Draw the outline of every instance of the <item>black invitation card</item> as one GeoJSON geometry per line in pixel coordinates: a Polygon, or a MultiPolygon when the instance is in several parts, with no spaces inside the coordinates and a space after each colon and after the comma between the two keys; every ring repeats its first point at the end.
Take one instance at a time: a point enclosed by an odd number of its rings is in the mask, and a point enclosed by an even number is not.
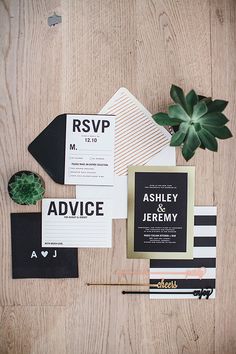
{"type": "Polygon", "coordinates": [[[75,248],[41,248],[41,213],[11,213],[11,227],[12,249],[12,278],[78,278],[78,250],[75,248]]]}
{"type": "Polygon", "coordinates": [[[128,211],[128,257],[131,258],[192,258],[193,240],[193,213],[194,197],[193,199],[194,168],[190,167],[145,167],[147,166],[129,167],[129,188],[128,211]]]}

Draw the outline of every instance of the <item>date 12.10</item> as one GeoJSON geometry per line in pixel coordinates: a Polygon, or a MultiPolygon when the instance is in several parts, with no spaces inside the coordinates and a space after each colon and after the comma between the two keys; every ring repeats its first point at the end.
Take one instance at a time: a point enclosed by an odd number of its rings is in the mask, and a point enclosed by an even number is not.
{"type": "Polygon", "coordinates": [[[85,142],[92,142],[96,143],[97,142],[97,138],[93,138],[87,137],[86,139],[85,137],[85,142]]]}

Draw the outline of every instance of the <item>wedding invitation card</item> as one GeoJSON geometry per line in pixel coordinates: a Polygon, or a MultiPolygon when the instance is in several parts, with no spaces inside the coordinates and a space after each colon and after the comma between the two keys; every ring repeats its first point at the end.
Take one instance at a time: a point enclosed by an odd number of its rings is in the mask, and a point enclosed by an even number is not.
{"type": "Polygon", "coordinates": [[[197,299],[198,297],[194,296],[192,292],[202,290],[204,292],[208,291],[209,299],[215,299],[216,275],[216,216],[217,212],[216,207],[206,207],[194,207],[194,238],[193,259],[191,260],[182,259],[178,260],[169,259],[156,259],[150,260],[150,299],[197,299]],[[151,294],[158,291],[163,292],[158,294],[151,294]],[[167,294],[163,294],[164,291],[169,293],[167,294]],[[189,294],[183,294],[183,292],[187,292],[189,294]]]}
{"type": "Polygon", "coordinates": [[[132,166],[128,168],[128,258],[171,259],[193,259],[193,234],[194,216],[193,212],[194,200],[194,167],[174,167],[132,166]]]}
{"type": "Polygon", "coordinates": [[[79,199],[42,199],[42,247],[75,247],[98,248],[111,248],[112,244],[112,229],[111,204],[109,200],[101,198],[97,199],[91,198],[83,198],[79,199]]]}
{"type": "Polygon", "coordinates": [[[28,150],[52,178],[56,182],[61,184],[88,185],[113,185],[114,167],[114,151],[115,129],[115,116],[102,114],[96,115],[84,115],[64,114],[56,117],[33,142],[29,145],[28,150]]]}

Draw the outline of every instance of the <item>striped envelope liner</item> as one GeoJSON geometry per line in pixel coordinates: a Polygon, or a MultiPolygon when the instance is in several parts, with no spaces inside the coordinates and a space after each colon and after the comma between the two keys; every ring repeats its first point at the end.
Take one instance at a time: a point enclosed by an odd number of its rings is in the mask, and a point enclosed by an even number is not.
{"type": "Polygon", "coordinates": [[[103,108],[100,112],[100,114],[114,114],[116,117],[115,140],[115,174],[119,176],[127,175],[127,167],[131,165],[145,165],[148,161],[165,147],[169,145],[171,135],[163,128],[154,122],[149,111],[125,88],[120,88],[103,108]]]}
{"type": "Polygon", "coordinates": [[[194,241],[193,260],[150,260],[150,292],[158,291],[169,292],[169,294],[150,294],[150,299],[185,299],[187,298],[196,299],[199,298],[191,294],[170,294],[175,292],[191,292],[195,290],[210,288],[214,290],[209,299],[215,299],[216,260],[216,207],[194,207],[194,241]],[[174,287],[177,285],[177,288],[161,288],[164,283],[168,283],[174,287]]]}

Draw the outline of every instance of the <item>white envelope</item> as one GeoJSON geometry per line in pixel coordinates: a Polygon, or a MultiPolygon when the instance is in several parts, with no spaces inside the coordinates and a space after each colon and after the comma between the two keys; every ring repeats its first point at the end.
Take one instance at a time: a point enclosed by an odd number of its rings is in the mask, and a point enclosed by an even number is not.
{"type": "Polygon", "coordinates": [[[76,186],[76,198],[89,197],[101,197],[111,199],[113,203],[112,219],[119,219],[127,218],[127,167],[130,165],[156,165],[163,166],[168,165],[173,166],[176,164],[175,159],[175,148],[168,146],[171,136],[166,130],[153,122],[150,112],[125,88],[120,88],[99,113],[102,114],[116,114],[115,167],[114,186],[76,186]],[[126,137],[124,142],[123,136],[126,137]]]}

